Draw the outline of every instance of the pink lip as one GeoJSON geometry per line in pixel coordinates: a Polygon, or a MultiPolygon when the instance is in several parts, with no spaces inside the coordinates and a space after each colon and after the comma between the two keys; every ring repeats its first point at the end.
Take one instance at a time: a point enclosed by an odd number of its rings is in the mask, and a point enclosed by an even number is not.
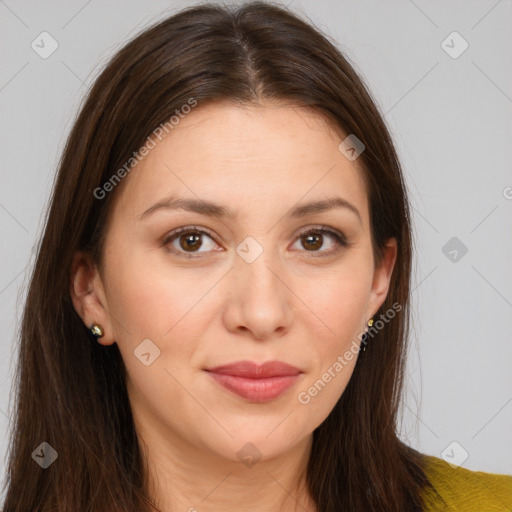
{"type": "Polygon", "coordinates": [[[235,363],[211,368],[206,370],[220,385],[246,399],[255,402],[267,402],[276,398],[293,386],[303,372],[299,369],[282,362],[276,361],[271,361],[261,364],[250,361],[240,361],[235,363]]]}

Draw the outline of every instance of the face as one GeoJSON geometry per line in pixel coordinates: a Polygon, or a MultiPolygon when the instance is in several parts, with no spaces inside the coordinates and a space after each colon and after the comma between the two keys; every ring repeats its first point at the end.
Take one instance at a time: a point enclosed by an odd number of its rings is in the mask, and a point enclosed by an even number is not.
{"type": "Polygon", "coordinates": [[[390,240],[381,264],[375,265],[371,243],[367,192],[358,161],[349,161],[337,148],[345,136],[330,127],[324,118],[306,109],[277,104],[248,107],[219,104],[196,107],[129,173],[117,195],[108,224],[101,268],[88,269],[77,254],[73,300],[85,323],[100,322],[105,329],[102,344],[117,342],[127,370],[127,386],[135,420],[149,434],[235,461],[248,452],[266,458],[274,457],[309,439],[314,429],[327,417],[345,389],[356,364],[360,334],[387,294],[396,254],[395,240],[390,240]],[[329,209],[309,204],[333,199],[329,209]],[[195,202],[202,200],[202,210],[195,202]]]}

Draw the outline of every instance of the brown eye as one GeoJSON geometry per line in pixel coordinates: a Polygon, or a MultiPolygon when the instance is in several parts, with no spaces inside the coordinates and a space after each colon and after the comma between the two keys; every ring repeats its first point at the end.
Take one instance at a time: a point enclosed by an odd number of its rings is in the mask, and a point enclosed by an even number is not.
{"type": "Polygon", "coordinates": [[[300,244],[307,252],[314,253],[318,253],[318,256],[327,256],[335,253],[343,247],[348,245],[346,238],[342,233],[330,228],[324,227],[320,227],[318,228],[309,228],[300,233],[298,240],[300,244]],[[328,242],[329,238],[332,242],[328,242]],[[327,247],[324,246],[327,242],[327,247]]]}
{"type": "Polygon", "coordinates": [[[323,235],[321,234],[307,234],[309,235],[304,235],[301,237],[302,241],[304,247],[308,249],[316,250],[322,247],[323,243],[323,235]]]}
{"type": "Polygon", "coordinates": [[[173,231],[165,238],[164,243],[171,251],[181,256],[188,257],[195,257],[194,253],[200,254],[219,250],[214,247],[219,247],[208,233],[194,227],[184,227],[173,231]]]}
{"type": "Polygon", "coordinates": [[[201,239],[201,235],[194,233],[195,234],[179,235],[179,243],[181,248],[186,251],[190,250],[195,251],[200,248],[201,244],[202,244],[201,239]]]}

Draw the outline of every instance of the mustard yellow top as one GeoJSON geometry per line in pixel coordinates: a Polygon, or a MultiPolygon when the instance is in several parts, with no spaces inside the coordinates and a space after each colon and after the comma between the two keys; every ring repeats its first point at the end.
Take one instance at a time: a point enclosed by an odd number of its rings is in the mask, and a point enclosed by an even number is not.
{"type": "Polygon", "coordinates": [[[425,493],[426,503],[425,512],[457,511],[466,512],[512,512],[512,476],[496,474],[470,470],[460,467],[453,466],[441,459],[427,455],[425,471],[437,494],[430,489],[425,493]]]}

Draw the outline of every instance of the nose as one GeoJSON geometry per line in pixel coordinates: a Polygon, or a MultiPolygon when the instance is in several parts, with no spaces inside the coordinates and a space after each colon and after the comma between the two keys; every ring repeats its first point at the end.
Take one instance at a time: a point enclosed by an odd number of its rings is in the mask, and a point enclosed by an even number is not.
{"type": "Polygon", "coordinates": [[[230,300],[226,305],[223,318],[226,327],[230,332],[249,335],[255,339],[262,341],[283,336],[289,330],[293,315],[291,305],[293,294],[287,285],[283,269],[276,258],[270,258],[265,250],[255,261],[249,263],[242,258],[237,256],[230,277],[231,281],[229,285],[232,292],[230,300]]]}

